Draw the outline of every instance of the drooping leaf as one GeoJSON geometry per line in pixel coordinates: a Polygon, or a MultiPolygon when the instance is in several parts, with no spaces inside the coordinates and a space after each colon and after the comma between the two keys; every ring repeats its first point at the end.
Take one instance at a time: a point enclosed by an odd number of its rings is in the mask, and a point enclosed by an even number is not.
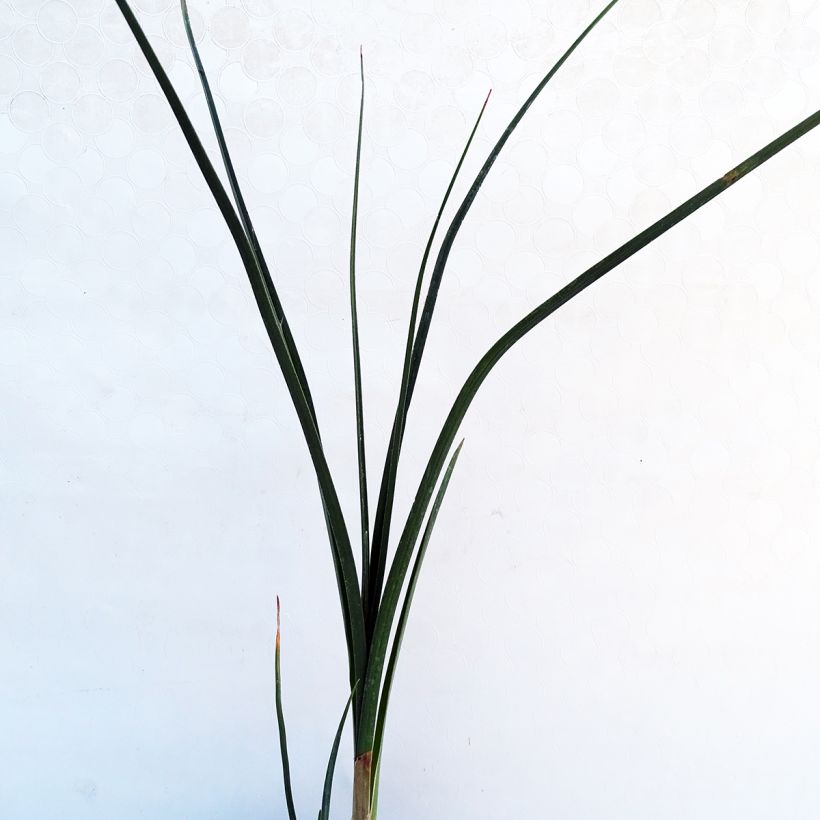
{"type": "Polygon", "coordinates": [[[550,315],[595,282],[726,190],[744,176],[820,124],[820,110],[767,145],[588,269],[530,312],[498,339],[473,369],[460,391],[448,415],[429,459],[401,536],[387,580],[371,642],[357,743],[357,754],[373,749],[377,715],[379,690],[390,633],[400,594],[426,510],[450,448],[460,425],[479,388],[491,370],[512,346],[550,315]]]}

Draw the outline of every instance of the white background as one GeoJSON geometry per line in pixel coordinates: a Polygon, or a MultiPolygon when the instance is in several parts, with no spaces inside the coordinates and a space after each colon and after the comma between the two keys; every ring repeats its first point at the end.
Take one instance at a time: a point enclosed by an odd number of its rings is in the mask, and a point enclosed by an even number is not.
{"type": "MultiPolygon", "coordinates": [[[[380,815],[389,820],[815,818],[820,814],[820,504],[820,206],[820,134],[812,134],[564,308],[509,354],[488,381],[464,424],[465,446],[432,542],[397,679],[384,759],[380,815]]],[[[283,597],[285,694],[300,816],[316,815],[327,752],[345,696],[346,663],[335,585],[309,460],[235,251],[155,83],[111,0],[0,0],[0,816],[5,820],[253,820],[284,817],[273,703],[274,595],[283,597]]],[[[346,274],[360,43],[367,73],[360,235],[359,290],[371,482],[376,485],[395,399],[411,291],[424,241],[451,169],[488,88],[493,96],[458,194],[531,87],[599,9],[599,1],[377,0],[191,0],[192,13],[240,175],[311,379],[329,457],[351,525],[356,521],[355,439],[346,274]]],[[[810,0],[624,0],[549,85],[501,156],[465,224],[447,269],[408,431],[398,509],[404,513],[448,405],[474,362],[512,322],[581,270],[813,110],[820,101],[820,5],[810,0]]],[[[173,0],[137,0],[139,16],[211,149],[207,116],[173,0]]],[[[347,738],[337,777],[336,816],[348,813],[350,770],[347,738]]]]}

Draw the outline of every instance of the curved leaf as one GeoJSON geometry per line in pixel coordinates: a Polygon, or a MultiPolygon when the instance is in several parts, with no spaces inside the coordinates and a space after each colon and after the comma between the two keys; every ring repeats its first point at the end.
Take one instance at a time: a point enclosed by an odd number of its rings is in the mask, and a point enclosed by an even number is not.
{"type": "Polygon", "coordinates": [[[335,770],[337,756],[344,727],[349,708],[358,685],[358,682],[352,689],[345,707],[333,742],[326,772],[323,790],[322,805],[319,815],[319,820],[329,820],[333,778],[335,770]]]}
{"type": "Polygon", "coordinates": [[[296,820],[296,814],[293,800],[286,730],[282,703],[281,682],[281,641],[280,618],[280,603],[278,595],[276,599],[277,625],[275,643],[275,697],[280,748],[283,772],[284,787],[289,820],[296,820]]]}
{"type": "Polygon", "coordinates": [[[351,317],[353,358],[358,467],[360,506],[360,518],[362,549],[362,576],[361,587],[365,606],[368,587],[370,551],[368,499],[363,405],[356,286],[356,249],[358,204],[365,86],[364,81],[363,58],[360,48],[360,64],[361,92],[356,153],[351,228],[349,268],[349,282],[351,317]]]}
{"type": "Polygon", "coordinates": [[[447,467],[432,505],[410,577],[393,639],[392,648],[385,672],[379,706],[373,751],[373,782],[374,792],[379,775],[380,758],[387,710],[398,658],[421,569],[436,520],[454,468],[464,443],[463,438],[453,454],[447,467]]]}
{"type": "Polygon", "coordinates": [[[308,448],[333,536],[331,543],[335,571],[339,582],[341,602],[346,634],[350,634],[351,680],[361,679],[367,655],[365,643],[364,619],[355,561],[341,508],[319,435],[306,397],[286,344],[280,319],[270,290],[257,262],[253,249],[225,190],[174,88],[126,0],[115,0],[171,108],[237,248],[250,283],[257,305],[296,411],[308,448]]]}
{"type": "Polygon", "coordinates": [[[405,424],[408,401],[407,397],[410,375],[411,359],[421,292],[426,266],[442,215],[490,98],[490,91],[485,99],[445,192],[424,250],[416,282],[407,336],[399,398],[396,409],[383,472],[374,524],[371,566],[371,581],[368,593],[367,626],[369,635],[374,624],[383,582],[387,558],[389,531],[392,513],[398,465],[405,424]]]}
{"type": "MultiPolygon", "coordinates": [[[[452,220],[444,237],[435,262],[418,327],[414,332],[411,357],[406,383],[402,386],[401,404],[397,411],[391,436],[390,452],[395,451],[395,457],[389,454],[385,470],[387,482],[383,481],[374,529],[374,550],[378,550],[369,594],[368,636],[373,630],[386,564],[386,556],[392,512],[392,501],[395,484],[395,471],[403,433],[403,427],[413,393],[437,298],[447,261],[458,232],[480,189],[505,144],[524,116],[552,78],[576,49],[616,4],[620,0],[611,0],[607,4],[545,75],[513,117],[483,164],[452,220]]],[[[414,323],[416,306],[414,304],[414,323]]]]}
{"type": "Polygon", "coordinates": [[[491,347],[474,368],[459,393],[449,413],[432,452],[407,519],[385,587],[371,643],[357,743],[357,755],[373,749],[378,703],[378,693],[392,624],[401,590],[420,528],[437,480],[461,422],[481,385],[491,370],[512,346],[547,317],[606,274],[726,190],[737,181],[820,124],[820,110],[773,141],[584,272],[534,309],[511,328],[491,347]]]}

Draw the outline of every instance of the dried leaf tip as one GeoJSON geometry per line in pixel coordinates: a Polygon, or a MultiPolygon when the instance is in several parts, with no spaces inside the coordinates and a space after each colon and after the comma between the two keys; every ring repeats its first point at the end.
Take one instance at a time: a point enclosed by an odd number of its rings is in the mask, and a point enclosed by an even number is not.
{"type": "Polygon", "coordinates": [[[280,600],[278,594],[276,597],[276,647],[278,648],[280,645],[280,628],[281,624],[280,611],[280,600]]]}
{"type": "Polygon", "coordinates": [[[487,94],[484,103],[485,108],[487,104],[492,93],[493,88],[490,88],[487,94]]]}

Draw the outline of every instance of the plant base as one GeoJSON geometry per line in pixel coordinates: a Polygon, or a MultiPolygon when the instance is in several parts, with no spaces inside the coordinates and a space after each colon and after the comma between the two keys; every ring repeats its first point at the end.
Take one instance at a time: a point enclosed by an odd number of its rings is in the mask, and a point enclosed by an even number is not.
{"type": "Polygon", "coordinates": [[[353,794],[353,805],[352,820],[372,820],[370,797],[371,783],[372,752],[367,752],[355,758],[354,767],[353,794]]]}

